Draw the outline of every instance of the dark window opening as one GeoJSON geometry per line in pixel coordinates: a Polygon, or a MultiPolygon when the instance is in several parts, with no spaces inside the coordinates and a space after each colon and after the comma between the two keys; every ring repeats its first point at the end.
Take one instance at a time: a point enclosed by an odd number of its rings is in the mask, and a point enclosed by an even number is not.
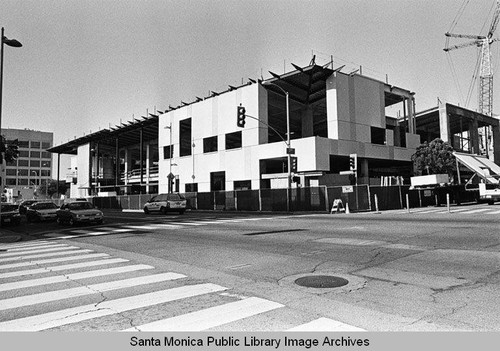
{"type": "Polygon", "coordinates": [[[217,136],[213,136],[213,137],[204,138],[203,141],[203,152],[205,153],[214,152],[218,150],[218,138],[217,136]]]}
{"type": "Polygon", "coordinates": [[[169,146],[164,146],[163,149],[164,159],[168,159],[173,158],[173,145],[167,145],[169,146]]]}
{"type": "Polygon", "coordinates": [[[225,172],[223,171],[221,172],[210,172],[211,190],[209,191],[220,191],[225,190],[225,172]]]}
{"type": "Polygon", "coordinates": [[[180,156],[188,156],[192,154],[191,141],[192,143],[192,119],[188,118],[179,122],[179,138],[180,142],[179,149],[180,156]]]}
{"type": "Polygon", "coordinates": [[[385,128],[371,127],[371,143],[375,144],[384,145],[386,144],[386,132],[385,128]]]}
{"type": "Polygon", "coordinates": [[[239,132],[235,132],[226,134],[226,150],[240,148],[242,147],[242,135],[241,131],[237,131],[239,132]]]}
{"type": "Polygon", "coordinates": [[[234,181],[234,190],[251,190],[251,180],[244,180],[242,181],[234,181]]]}

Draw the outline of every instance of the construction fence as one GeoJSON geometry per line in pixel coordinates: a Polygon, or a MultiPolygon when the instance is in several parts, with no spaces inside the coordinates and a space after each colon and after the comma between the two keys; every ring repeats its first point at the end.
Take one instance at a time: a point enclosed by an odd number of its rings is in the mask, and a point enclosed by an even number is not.
{"type": "MultiPolygon", "coordinates": [[[[463,202],[475,201],[478,194],[459,188],[424,190],[410,190],[409,186],[400,185],[392,186],[379,186],[359,185],[357,186],[345,186],[296,188],[290,189],[290,199],[288,200],[288,189],[270,189],[183,193],[188,203],[188,209],[197,210],[240,211],[261,211],[265,212],[282,211],[287,211],[289,202],[290,211],[302,211],[319,212],[330,211],[335,200],[341,200],[344,207],[348,206],[351,211],[367,211],[401,209],[407,208],[407,200],[411,208],[441,205],[446,205],[447,198],[446,194],[449,194],[450,202],[459,204],[463,202]]],[[[141,210],[144,205],[155,194],[142,194],[140,195],[127,195],[107,197],[94,197],[89,200],[96,206],[103,209],[120,209],[141,210]]]]}

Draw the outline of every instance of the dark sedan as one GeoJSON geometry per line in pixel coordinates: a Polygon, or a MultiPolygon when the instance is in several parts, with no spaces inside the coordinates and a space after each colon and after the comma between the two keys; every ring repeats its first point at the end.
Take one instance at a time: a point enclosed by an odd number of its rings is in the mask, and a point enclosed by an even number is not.
{"type": "Polygon", "coordinates": [[[51,202],[38,202],[28,207],[26,213],[26,217],[28,222],[38,221],[55,220],[57,216],[57,212],[59,208],[55,203],[51,202]]]}
{"type": "Polygon", "coordinates": [[[93,206],[90,202],[82,201],[77,201],[63,204],[57,212],[57,221],[60,225],[66,223],[70,225],[74,225],[78,223],[95,223],[99,224],[103,223],[103,213],[98,209],[93,206]]]}
{"type": "Polygon", "coordinates": [[[3,203],[1,205],[1,223],[4,224],[14,224],[19,225],[21,221],[21,217],[19,213],[18,206],[18,205],[3,203]]]}

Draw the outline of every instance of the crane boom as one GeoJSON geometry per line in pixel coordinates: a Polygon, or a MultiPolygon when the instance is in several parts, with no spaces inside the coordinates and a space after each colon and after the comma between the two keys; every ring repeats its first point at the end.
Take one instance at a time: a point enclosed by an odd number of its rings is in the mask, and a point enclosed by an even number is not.
{"type": "Polygon", "coordinates": [[[500,17],[500,0],[497,0],[496,10],[495,11],[488,35],[487,37],[490,39],[493,35],[497,27],[500,17]]]}
{"type": "Polygon", "coordinates": [[[445,36],[449,37],[464,38],[480,40],[486,38],[483,36],[474,35],[462,34],[456,34],[447,32],[446,34],[445,32],[445,36]]]}
{"type": "Polygon", "coordinates": [[[443,50],[446,52],[466,47],[473,46],[481,46],[482,42],[481,40],[474,40],[476,41],[468,42],[464,43],[448,47],[444,48],[443,50]]]}

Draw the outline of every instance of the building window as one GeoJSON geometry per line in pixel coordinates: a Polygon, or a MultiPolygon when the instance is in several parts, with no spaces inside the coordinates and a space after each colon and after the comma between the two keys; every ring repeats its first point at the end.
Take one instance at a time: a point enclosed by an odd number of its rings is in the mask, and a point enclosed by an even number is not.
{"type": "Polygon", "coordinates": [[[45,150],[51,147],[51,143],[49,142],[42,142],[42,149],[46,149],[45,150]]]}
{"type": "Polygon", "coordinates": [[[49,170],[41,170],[41,176],[44,177],[50,177],[51,173],[51,171],[49,170]]]}
{"type": "Polygon", "coordinates": [[[18,160],[18,167],[28,167],[29,165],[29,161],[27,160],[18,160]]]}
{"type": "Polygon", "coordinates": [[[24,178],[19,178],[18,181],[18,185],[25,185],[27,186],[29,184],[28,179],[24,178]]]}
{"type": "Polygon", "coordinates": [[[30,167],[40,167],[40,161],[38,160],[30,160],[30,167]]]}
{"type": "Polygon", "coordinates": [[[6,181],[6,185],[11,186],[16,186],[16,179],[14,178],[7,178],[6,181]]]}
{"type": "Polygon", "coordinates": [[[185,184],[185,192],[198,192],[198,184],[196,183],[189,183],[185,184]]]}
{"type": "Polygon", "coordinates": [[[218,150],[218,138],[217,136],[213,136],[213,137],[204,138],[203,141],[203,152],[205,153],[214,152],[218,150]]]}
{"type": "Polygon", "coordinates": [[[30,158],[40,158],[41,154],[41,152],[37,151],[30,151],[30,158]]]}
{"type": "Polygon", "coordinates": [[[164,146],[163,149],[164,159],[168,159],[173,158],[173,151],[174,153],[173,145],[167,145],[169,146],[164,146]]]}
{"type": "Polygon", "coordinates": [[[31,140],[30,145],[31,148],[40,149],[41,143],[38,141],[32,141],[31,140]]]}
{"type": "Polygon", "coordinates": [[[382,128],[375,127],[371,127],[371,143],[375,144],[384,145],[386,144],[386,129],[382,128]]]}
{"type": "Polygon", "coordinates": [[[28,158],[29,156],[29,151],[20,150],[18,156],[20,157],[24,157],[28,158]]]}
{"type": "Polygon", "coordinates": [[[41,155],[42,158],[50,158],[50,159],[52,158],[52,154],[49,152],[42,152],[41,155]]]}
{"type": "Polygon", "coordinates": [[[192,119],[188,118],[179,122],[179,139],[180,143],[179,148],[179,152],[180,156],[188,156],[192,154],[191,141],[192,143],[192,119]]]}
{"type": "Polygon", "coordinates": [[[226,134],[226,150],[240,148],[242,147],[242,135],[241,131],[237,131],[239,132],[235,132],[226,134]]]}
{"type": "Polygon", "coordinates": [[[17,176],[17,170],[15,169],[6,169],[6,175],[9,176],[17,176]]]}
{"type": "Polygon", "coordinates": [[[245,180],[243,181],[234,181],[234,190],[251,190],[251,180],[245,180]]]}
{"type": "Polygon", "coordinates": [[[19,141],[18,143],[18,147],[21,148],[29,148],[29,141],[19,141]]]}
{"type": "Polygon", "coordinates": [[[50,168],[51,166],[51,161],[42,161],[41,163],[41,167],[50,168]]]}
{"type": "Polygon", "coordinates": [[[29,175],[27,174],[29,174],[28,169],[19,169],[17,172],[17,176],[21,176],[25,177],[29,175]]]}

